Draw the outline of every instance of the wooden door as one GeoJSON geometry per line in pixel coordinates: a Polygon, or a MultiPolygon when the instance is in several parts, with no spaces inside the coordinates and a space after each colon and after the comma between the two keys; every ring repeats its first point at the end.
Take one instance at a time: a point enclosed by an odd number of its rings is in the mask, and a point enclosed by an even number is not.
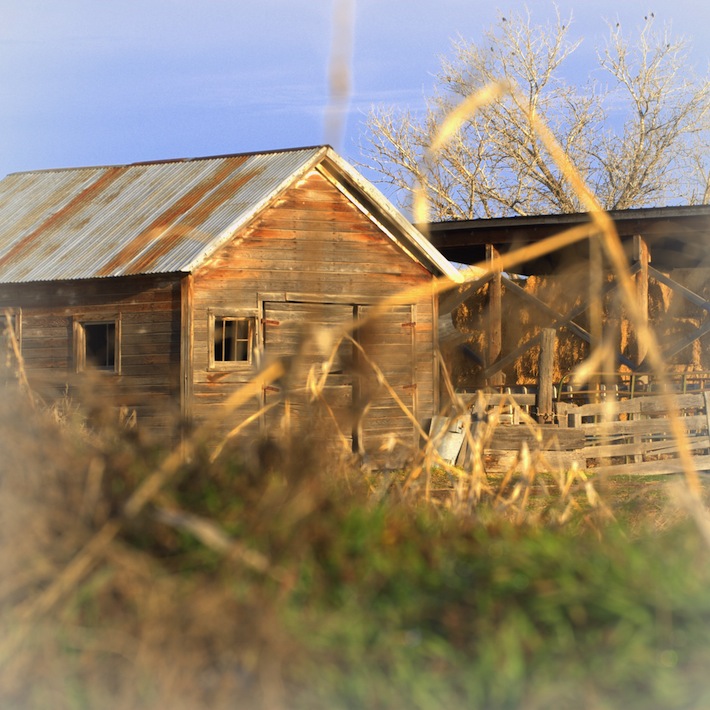
{"type": "Polygon", "coordinates": [[[262,327],[265,358],[281,358],[287,365],[287,375],[275,386],[267,387],[264,394],[264,404],[279,403],[268,412],[265,418],[267,429],[294,434],[305,433],[352,450],[353,367],[353,346],[351,341],[338,335],[343,326],[352,322],[355,307],[345,304],[266,301],[264,305],[262,327]]]}
{"type": "Polygon", "coordinates": [[[357,367],[359,374],[356,390],[356,401],[363,412],[356,434],[356,445],[362,450],[372,453],[389,448],[395,441],[400,448],[410,448],[418,445],[419,433],[414,421],[418,419],[418,410],[416,372],[416,307],[412,305],[394,305],[382,312],[374,306],[359,306],[357,310],[358,319],[364,324],[357,330],[357,340],[362,349],[357,367]]]}

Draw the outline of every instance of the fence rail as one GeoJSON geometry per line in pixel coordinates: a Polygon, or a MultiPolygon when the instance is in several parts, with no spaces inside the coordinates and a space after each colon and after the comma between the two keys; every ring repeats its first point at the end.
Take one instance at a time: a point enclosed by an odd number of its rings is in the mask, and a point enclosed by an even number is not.
{"type": "MultiPolygon", "coordinates": [[[[604,401],[609,398],[622,399],[632,399],[638,397],[655,396],[660,393],[662,386],[655,375],[647,373],[629,372],[631,373],[595,373],[592,378],[599,385],[578,387],[572,385],[572,374],[566,375],[555,389],[555,398],[561,402],[581,402],[604,401]]],[[[693,372],[669,373],[665,375],[666,384],[675,392],[682,394],[710,390],[710,371],[694,371],[693,372]]]]}
{"type": "MultiPolygon", "coordinates": [[[[461,426],[470,426],[472,437],[484,433],[483,456],[485,469],[491,473],[506,471],[516,464],[522,445],[526,446],[537,459],[538,468],[578,468],[606,474],[658,475],[682,472],[683,468],[680,458],[680,447],[692,455],[697,471],[710,471],[710,389],[694,393],[654,395],[617,400],[610,398],[603,402],[579,404],[557,401],[556,406],[556,425],[531,426],[531,416],[507,416],[508,412],[522,412],[533,403],[529,393],[483,395],[489,419],[493,411],[498,425],[482,429],[481,400],[477,404],[479,415],[458,423],[463,442],[468,438],[461,434],[461,426]],[[677,436],[678,425],[684,436],[680,440],[677,436]]],[[[465,444],[450,461],[464,464],[465,444]]]]}
{"type": "MultiPolygon", "coordinates": [[[[639,398],[580,405],[557,402],[557,413],[561,426],[569,426],[584,433],[584,446],[566,457],[570,464],[573,460],[581,468],[594,468],[598,472],[628,473],[640,475],[654,475],[683,471],[679,456],[681,445],[693,456],[696,470],[710,470],[710,391],[705,390],[694,394],[646,395],[639,398]],[[683,434],[683,439],[679,441],[675,433],[672,418],[676,418],[676,422],[683,434]]],[[[556,457],[560,463],[564,457],[556,457]]]]}

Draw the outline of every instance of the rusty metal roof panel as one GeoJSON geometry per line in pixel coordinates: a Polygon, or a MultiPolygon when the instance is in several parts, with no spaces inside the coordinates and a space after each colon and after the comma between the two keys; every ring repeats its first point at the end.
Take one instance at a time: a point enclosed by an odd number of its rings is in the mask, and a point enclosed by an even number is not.
{"type": "Polygon", "coordinates": [[[99,168],[71,171],[55,171],[44,173],[39,180],[37,173],[19,173],[11,175],[0,181],[0,225],[2,225],[2,236],[0,240],[0,259],[5,259],[12,248],[25,234],[32,233],[69,206],[78,192],[83,190],[100,176],[104,169],[99,168]]]}
{"type": "Polygon", "coordinates": [[[287,151],[107,167],[71,169],[12,174],[0,182],[0,283],[79,279],[125,275],[189,271],[240,228],[288,184],[312,166],[324,153],[323,147],[287,151]]]}

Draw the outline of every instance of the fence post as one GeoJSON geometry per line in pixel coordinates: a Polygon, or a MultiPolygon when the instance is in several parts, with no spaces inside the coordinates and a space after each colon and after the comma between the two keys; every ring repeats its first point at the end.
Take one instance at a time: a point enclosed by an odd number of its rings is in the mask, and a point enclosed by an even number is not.
{"type": "Polygon", "coordinates": [[[538,387],[536,399],[537,417],[539,423],[550,424],[554,422],[553,396],[553,374],[555,350],[556,330],[552,328],[542,329],[539,360],[538,365],[538,387]]]}

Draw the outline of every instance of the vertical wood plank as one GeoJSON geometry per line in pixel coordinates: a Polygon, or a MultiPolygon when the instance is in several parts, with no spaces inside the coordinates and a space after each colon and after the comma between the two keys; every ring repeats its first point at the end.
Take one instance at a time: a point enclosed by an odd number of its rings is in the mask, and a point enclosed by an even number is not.
{"type": "Polygon", "coordinates": [[[590,344],[590,352],[594,351],[602,345],[603,307],[602,298],[604,279],[604,260],[602,247],[599,239],[590,239],[589,244],[589,296],[588,301],[590,344]]]}
{"type": "Polygon", "coordinates": [[[648,299],[649,264],[651,260],[649,248],[646,243],[640,235],[635,235],[634,240],[634,259],[640,266],[639,270],[635,276],[635,286],[640,318],[642,329],[636,328],[636,346],[632,357],[636,364],[640,365],[646,358],[648,347],[643,331],[647,329],[649,320],[648,299]]]}
{"type": "MultiPolygon", "coordinates": [[[[416,360],[417,360],[416,332],[417,324],[417,308],[415,304],[409,306],[409,323],[408,325],[410,333],[409,355],[411,363],[411,389],[412,397],[411,401],[412,413],[417,420],[419,420],[419,408],[418,403],[419,399],[416,360]]],[[[419,443],[419,433],[412,427],[413,435],[413,446],[418,447],[419,443]]]]}
{"type": "Polygon", "coordinates": [[[439,299],[433,284],[432,283],[431,296],[432,318],[433,325],[432,330],[432,370],[433,382],[432,405],[432,414],[441,411],[441,392],[442,374],[441,369],[444,365],[444,359],[437,356],[440,352],[439,329],[436,324],[439,322],[439,299]]]}
{"type": "MultiPolygon", "coordinates": [[[[488,285],[488,316],[487,321],[488,333],[487,360],[486,367],[490,367],[499,359],[502,349],[502,276],[500,268],[500,254],[492,244],[486,244],[486,260],[487,268],[493,275],[488,285]]],[[[504,382],[504,373],[498,371],[489,378],[488,384],[492,386],[502,386],[504,382]]]]}
{"type": "Polygon", "coordinates": [[[553,372],[555,348],[556,332],[553,328],[542,329],[541,338],[541,345],[538,366],[539,374],[536,401],[538,423],[553,423],[554,419],[553,400],[553,372]]]}
{"type": "Polygon", "coordinates": [[[185,423],[190,422],[192,417],[193,383],[193,345],[194,341],[193,320],[194,279],[192,275],[187,275],[181,281],[181,297],[180,370],[180,415],[185,423]]]}

